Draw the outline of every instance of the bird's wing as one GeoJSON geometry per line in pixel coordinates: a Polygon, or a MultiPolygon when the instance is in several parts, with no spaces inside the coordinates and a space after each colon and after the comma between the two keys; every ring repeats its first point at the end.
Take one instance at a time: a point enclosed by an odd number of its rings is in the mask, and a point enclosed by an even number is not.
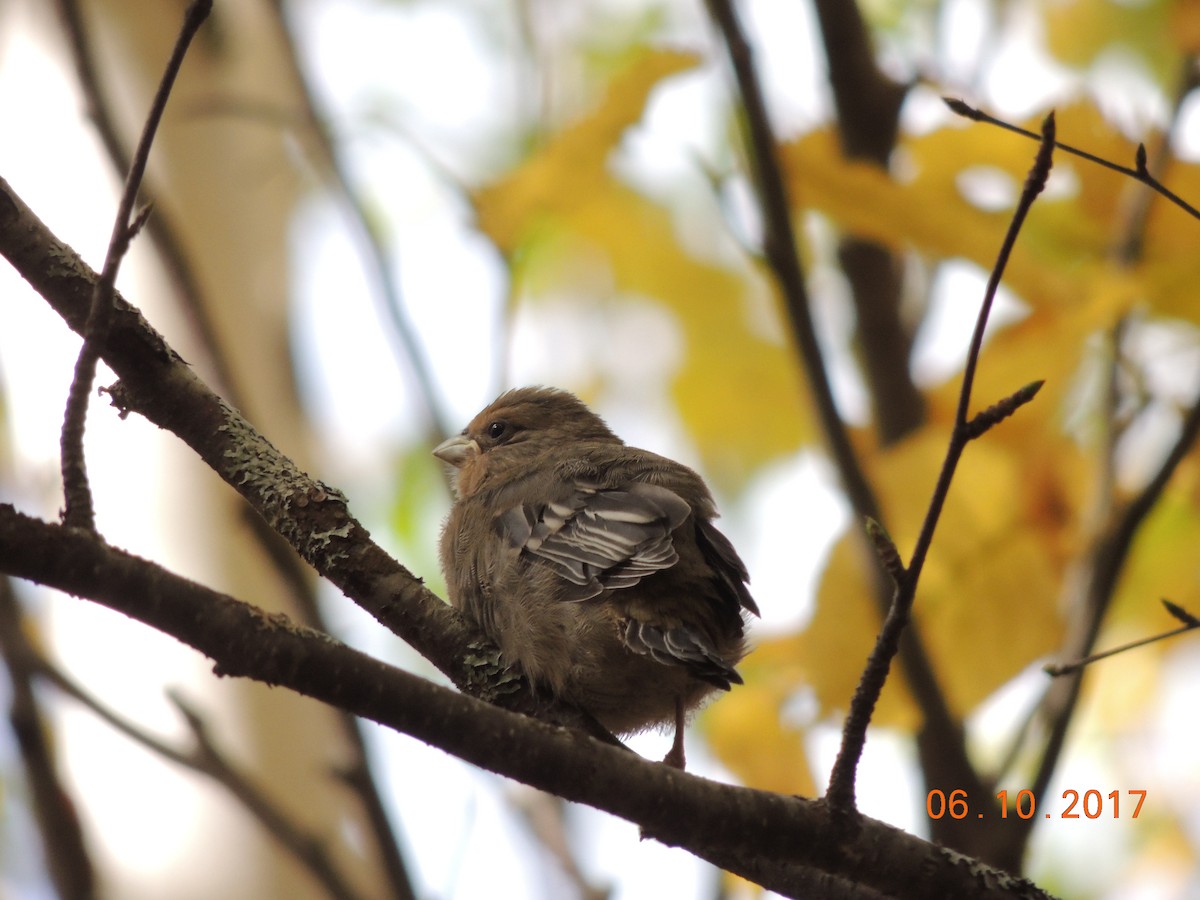
{"type": "Polygon", "coordinates": [[[631,587],[647,574],[671,567],[679,560],[670,534],[692,514],[688,503],[667,487],[636,481],[616,489],[607,489],[596,483],[576,482],[568,495],[547,503],[525,503],[512,508],[497,519],[498,527],[510,545],[548,565],[569,585],[564,599],[579,601],[597,596],[605,590],[631,587]]]}
{"type": "Polygon", "coordinates": [[[703,555],[720,580],[723,596],[736,603],[732,608],[736,610],[739,606],[759,617],[760,612],[747,587],[749,575],[745,565],[737,553],[729,539],[709,521],[703,518],[698,518],[697,541],[703,555]]]}
{"type": "Polygon", "coordinates": [[[728,691],[733,683],[742,684],[743,680],[731,664],[722,658],[702,632],[685,624],[667,627],[626,617],[621,623],[622,638],[629,648],[664,664],[683,664],[695,677],[728,691]]]}

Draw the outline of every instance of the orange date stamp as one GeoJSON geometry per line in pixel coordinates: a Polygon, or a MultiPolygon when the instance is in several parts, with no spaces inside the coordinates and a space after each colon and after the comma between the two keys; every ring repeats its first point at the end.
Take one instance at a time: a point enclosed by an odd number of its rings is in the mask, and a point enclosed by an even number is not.
{"type": "MultiPolygon", "coordinates": [[[[1033,791],[1026,789],[1017,792],[1010,798],[1010,791],[1002,790],[994,794],[994,801],[987,804],[987,812],[972,809],[967,791],[959,789],[947,793],[940,789],[928,791],[926,802],[927,813],[932,820],[948,816],[953,819],[997,817],[1004,819],[1014,817],[1027,820],[1039,815],[1039,805],[1033,791]]],[[[1044,802],[1041,813],[1046,819],[1057,818],[1065,819],[1138,818],[1147,796],[1147,790],[1113,790],[1106,794],[1094,789],[1082,791],[1070,789],[1062,792],[1061,801],[1055,798],[1052,811],[1046,811],[1044,802]]]]}

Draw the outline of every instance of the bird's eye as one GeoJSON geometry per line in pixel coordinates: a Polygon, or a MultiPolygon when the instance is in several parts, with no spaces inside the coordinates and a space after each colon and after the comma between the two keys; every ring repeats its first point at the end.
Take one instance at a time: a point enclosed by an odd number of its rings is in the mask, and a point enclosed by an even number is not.
{"type": "Polygon", "coordinates": [[[490,423],[487,429],[488,436],[493,439],[499,439],[505,435],[508,431],[508,424],[503,421],[495,421],[490,423]]]}

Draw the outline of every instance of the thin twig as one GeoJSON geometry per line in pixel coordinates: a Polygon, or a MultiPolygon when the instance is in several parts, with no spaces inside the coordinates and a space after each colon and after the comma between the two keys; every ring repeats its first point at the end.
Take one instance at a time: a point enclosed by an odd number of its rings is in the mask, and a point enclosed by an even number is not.
{"type": "Polygon", "coordinates": [[[89,317],[68,395],[61,437],[61,463],[65,497],[64,524],[95,531],[95,516],[83,445],[86,414],[92,385],[111,321],[115,280],[121,263],[144,218],[143,213],[134,213],[138,192],[146,167],[151,146],[175,81],[191,41],[211,10],[213,0],[194,0],[185,14],[184,21],[153,101],[126,180],[111,235],[103,269],[93,292],[89,317]]]}
{"type": "MultiPolygon", "coordinates": [[[[829,450],[852,509],[860,521],[885,522],[877,499],[859,461],[835,402],[812,317],[804,276],[798,258],[788,193],[776,152],[776,142],[753,61],[753,54],[729,0],[707,0],[709,11],[728,48],[745,113],[752,173],[764,220],[763,252],[781,291],[806,378],[829,450]]],[[[905,677],[924,717],[923,736],[960,776],[960,785],[974,780],[960,728],[949,709],[928,654],[915,628],[904,631],[899,654],[905,677]]],[[[875,596],[882,615],[890,608],[893,589],[892,577],[878,560],[872,568],[875,596]]]]}
{"type": "MultiPolygon", "coordinates": [[[[213,371],[217,390],[237,409],[249,409],[238,387],[231,363],[220,345],[212,318],[196,276],[189,263],[169,214],[158,206],[146,225],[146,234],[154,243],[157,257],[163,265],[177,290],[184,311],[189,316],[213,371]]],[[[59,15],[69,43],[70,54],[76,69],[76,81],[84,98],[88,116],[117,172],[127,172],[131,166],[130,152],[117,128],[113,106],[104,90],[104,81],[79,0],[58,0],[59,15]]]]}
{"type": "Polygon", "coordinates": [[[1051,113],[1043,124],[1043,139],[989,279],[968,352],[954,425],[946,455],[913,553],[895,592],[893,602],[853,698],[844,726],[841,746],[831,776],[826,798],[835,813],[846,814],[855,809],[855,782],[858,763],[865,745],[866,731],[889,672],[891,661],[898,651],[900,638],[909,620],[917,586],[959,460],[966,446],[975,436],[967,416],[973,383],[987,323],[999,283],[1024,220],[1035,199],[1044,187],[1051,166],[1054,136],[1054,119],[1051,113]]]}
{"type": "Polygon", "coordinates": [[[1078,672],[1088,665],[1101,660],[1200,628],[1200,619],[1168,600],[1161,601],[1171,615],[1184,623],[1181,627],[1120,645],[1066,664],[1047,664],[1042,669],[1050,676],[1057,677],[1078,672]]]}
{"type": "MultiPolygon", "coordinates": [[[[1171,191],[1151,175],[1146,164],[1146,150],[1144,144],[1139,143],[1135,156],[1135,167],[1124,166],[1065,143],[1056,142],[1054,147],[1100,166],[1127,176],[1146,185],[1194,218],[1200,219],[1200,211],[1171,191]]],[[[974,121],[992,125],[1035,140],[1041,140],[1038,134],[1000,119],[971,106],[960,99],[943,97],[943,101],[954,113],[974,121]]]]}
{"type": "MultiPolygon", "coordinates": [[[[1181,71],[1167,123],[1153,142],[1149,154],[1140,145],[1136,163],[1138,170],[1162,172],[1170,162],[1177,137],[1183,105],[1200,83],[1200,76],[1194,55],[1188,54],[1181,59],[1181,71]]],[[[1130,196],[1123,212],[1124,226],[1122,239],[1114,244],[1114,259],[1127,266],[1135,264],[1143,255],[1147,226],[1155,195],[1154,191],[1138,191],[1130,196]]]]}
{"type": "MultiPolygon", "coordinates": [[[[1178,466],[1193,448],[1200,434],[1200,391],[1185,417],[1178,436],[1157,472],[1136,496],[1126,505],[1110,528],[1095,541],[1090,553],[1088,582],[1083,589],[1082,598],[1092,612],[1073,655],[1082,658],[1092,652],[1104,617],[1139,528],[1157,503],[1178,466]]],[[[1063,694],[1052,707],[1050,732],[1042,758],[1030,788],[1038,796],[1045,793],[1064,747],[1067,732],[1080,696],[1084,670],[1079,670],[1063,680],[1063,694]]],[[[1018,830],[1027,827],[1018,825],[1013,830],[1014,840],[1018,830]]]]}
{"type": "Polygon", "coordinates": [[[234,795],[241,806],[321,884],[329,896],[343,900],[362,900],[333,862],[321,837],[300,827],[213,744],[203,719],[176,693],[168,692],[169,698],[188,724],[196,745],[191,749],[181,749],[155,736],[109,707],[46,659],[36,657],[38,676],[84,706],[115,730],[164,759],[208,777],[234,795]]]}
{"type": "Polygon", "coordinates": [[[14,593],[11,579],[3,576],[0,580],[0,646],[9,678],[10,705],[8,718],[20,755],[42,845],[46,870],[58,896],[72,900],[87,900],[96,896],[95,875],[84,832],[69,788],[60,777],[52,745],[48,739],[38,697],[33,688],[33,679],[38,669],[36,658],[26,639],[21,607],[14,593]]]}

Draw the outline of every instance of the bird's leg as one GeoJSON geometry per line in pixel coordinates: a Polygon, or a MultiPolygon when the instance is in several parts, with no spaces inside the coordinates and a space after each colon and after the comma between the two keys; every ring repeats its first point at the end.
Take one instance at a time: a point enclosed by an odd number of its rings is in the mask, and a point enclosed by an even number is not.
{"type": "Polygon", "coordinates": [[[663,760],[664,763],[682,771],[685,767],[684,740],[685,718],[685,709],[682,696],[676,699],[674,740],[671,749],[663,760]]]}

